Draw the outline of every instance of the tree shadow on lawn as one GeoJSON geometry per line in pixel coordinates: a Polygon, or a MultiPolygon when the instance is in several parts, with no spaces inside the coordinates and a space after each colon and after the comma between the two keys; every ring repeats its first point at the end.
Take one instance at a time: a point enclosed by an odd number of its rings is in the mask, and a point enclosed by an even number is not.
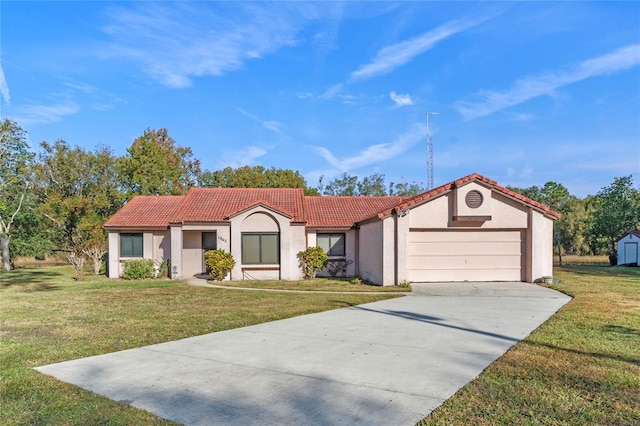
{"type": "Polygon", "coordinates": [[[613,353],[590,352],[581,350],[563,347],[551,344],[534,341],[525,341],[525,343],[533,346],[549,348],[555,351],[562,351],[578,355],[588,356],[601,359],[607,359],[616,361],[620,361],[640,366],[640,357],[630,357],[613,353]]]}
{"type": "Polygon", "coordinates": [[[6,289],[20,286],[23,291],[31,292],[32,291],[48,291],[57,289],[59,286],[52,283],[61,279],[66,275],[59,272],[46,269],[37,270],[33,269],[16,269],[8,272],[4,271],[0,272],[0,289],[6,289]]]}

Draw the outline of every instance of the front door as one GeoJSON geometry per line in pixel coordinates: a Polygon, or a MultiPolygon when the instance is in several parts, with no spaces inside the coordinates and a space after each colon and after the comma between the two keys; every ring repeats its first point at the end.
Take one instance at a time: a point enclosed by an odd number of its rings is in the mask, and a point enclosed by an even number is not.
{"type": "Polygon", "coordinates": [[[625,250],[625,256],[624,263],[627,264],[631,264],[638,263],[638,243],[633,242],[629,243],[630,242],[625,242],[624,246],[625,250]]]}
{"type": "Polygon", "coordinates": [[[202,271],[207,272],[205,261],[205,255],[206,251],[211,250],[217,250],[217,236],[216,232],[202,232],[202,271]]]}

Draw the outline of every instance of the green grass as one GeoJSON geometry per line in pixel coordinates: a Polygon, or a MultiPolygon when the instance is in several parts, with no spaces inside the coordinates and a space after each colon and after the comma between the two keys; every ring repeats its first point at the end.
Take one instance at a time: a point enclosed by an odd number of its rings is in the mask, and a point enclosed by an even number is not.
{"type": "Polygon", "coordinates": [[[180,281],[156,280],[131,282],[87,275],[85,282],[75,282],[70,267],[51,267],[38,269],[20,269],[0,274],[0,425],[46,424],[83,425],[107,424],[112,425],[151,425],[168,423],[146,412],[112,401],[38,373],[32,367],[116,351],[316,312],[386,299],[395,295],[351,294],[305,294],[233,291],[192,286],[180,281]]]}
{"type": "Polygon", "coordinates": [[[380,286],[365,284],[366,283],[354,284],[351,279],[343,278],[318,278],[309,280],[295,281],[265,280],[223,281],[208,281],[212,284],[233,287],[261,289],[295,290],[312,291],[356,292],[382,292],[399,293],[412,291],[410,285],[402,286],[380,286]]]}
{"type": "MultiPolygon", "coordinates": [[[[169,424],[148,413],[104,398],[38,373],[32,367],[120,350],[298,315],[383,299],[394,295],[308,294],[233,291],[190,286],[180,281],[150,281],[130,282],[87,276],[87,282],[76,283],[68,266],[42,269],[21,269],[0,275],[0,425],[42,424],[84,425],[89,424],[129,425],[169,424]]],[[[585,425],[640,425],[640,268],[589,266],[556,268],[553,276],[563,282],[551,287],[570,294],[574,299],[526,339],[513,348],[423,421],[422,425],[472,424],[477,425],[585,425]]]]}
{"type": "Polygon", "coordinates": [[[489,367],[477,378],[422,421],[421,426],[461,424],[486,425],[583,425],[587,424],[610,425],[640,425],[640,268],[589,266],[557,267],[553,275],[563,283],[551,287],[571,295],[574,299],[526,339],[489,367]]]}

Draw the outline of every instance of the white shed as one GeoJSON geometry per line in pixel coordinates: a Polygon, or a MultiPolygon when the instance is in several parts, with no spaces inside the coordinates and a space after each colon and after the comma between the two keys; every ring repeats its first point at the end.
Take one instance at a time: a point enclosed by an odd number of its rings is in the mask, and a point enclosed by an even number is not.
{"type": "Polygon", "coordinates": [[[640,253],[639,249],[640,243],[640,230],[636,230],[628,233],[617,242],[617,250],[618,256],[617,265],[633,265],[637,266],[640,262],[640,253]]]}

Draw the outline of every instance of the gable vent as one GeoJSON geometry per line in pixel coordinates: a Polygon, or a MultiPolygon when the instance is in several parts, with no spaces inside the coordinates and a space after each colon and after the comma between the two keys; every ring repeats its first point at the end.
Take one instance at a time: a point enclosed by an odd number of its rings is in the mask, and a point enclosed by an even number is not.
{"type": "Polygon", "coordinates": [[[476,190],[472,190],[467,193],[465,197],[465,201],[466,205],[470,208],[475,209],[481,206],[483,202],[483,197],[481,193],[476,190]]]}

